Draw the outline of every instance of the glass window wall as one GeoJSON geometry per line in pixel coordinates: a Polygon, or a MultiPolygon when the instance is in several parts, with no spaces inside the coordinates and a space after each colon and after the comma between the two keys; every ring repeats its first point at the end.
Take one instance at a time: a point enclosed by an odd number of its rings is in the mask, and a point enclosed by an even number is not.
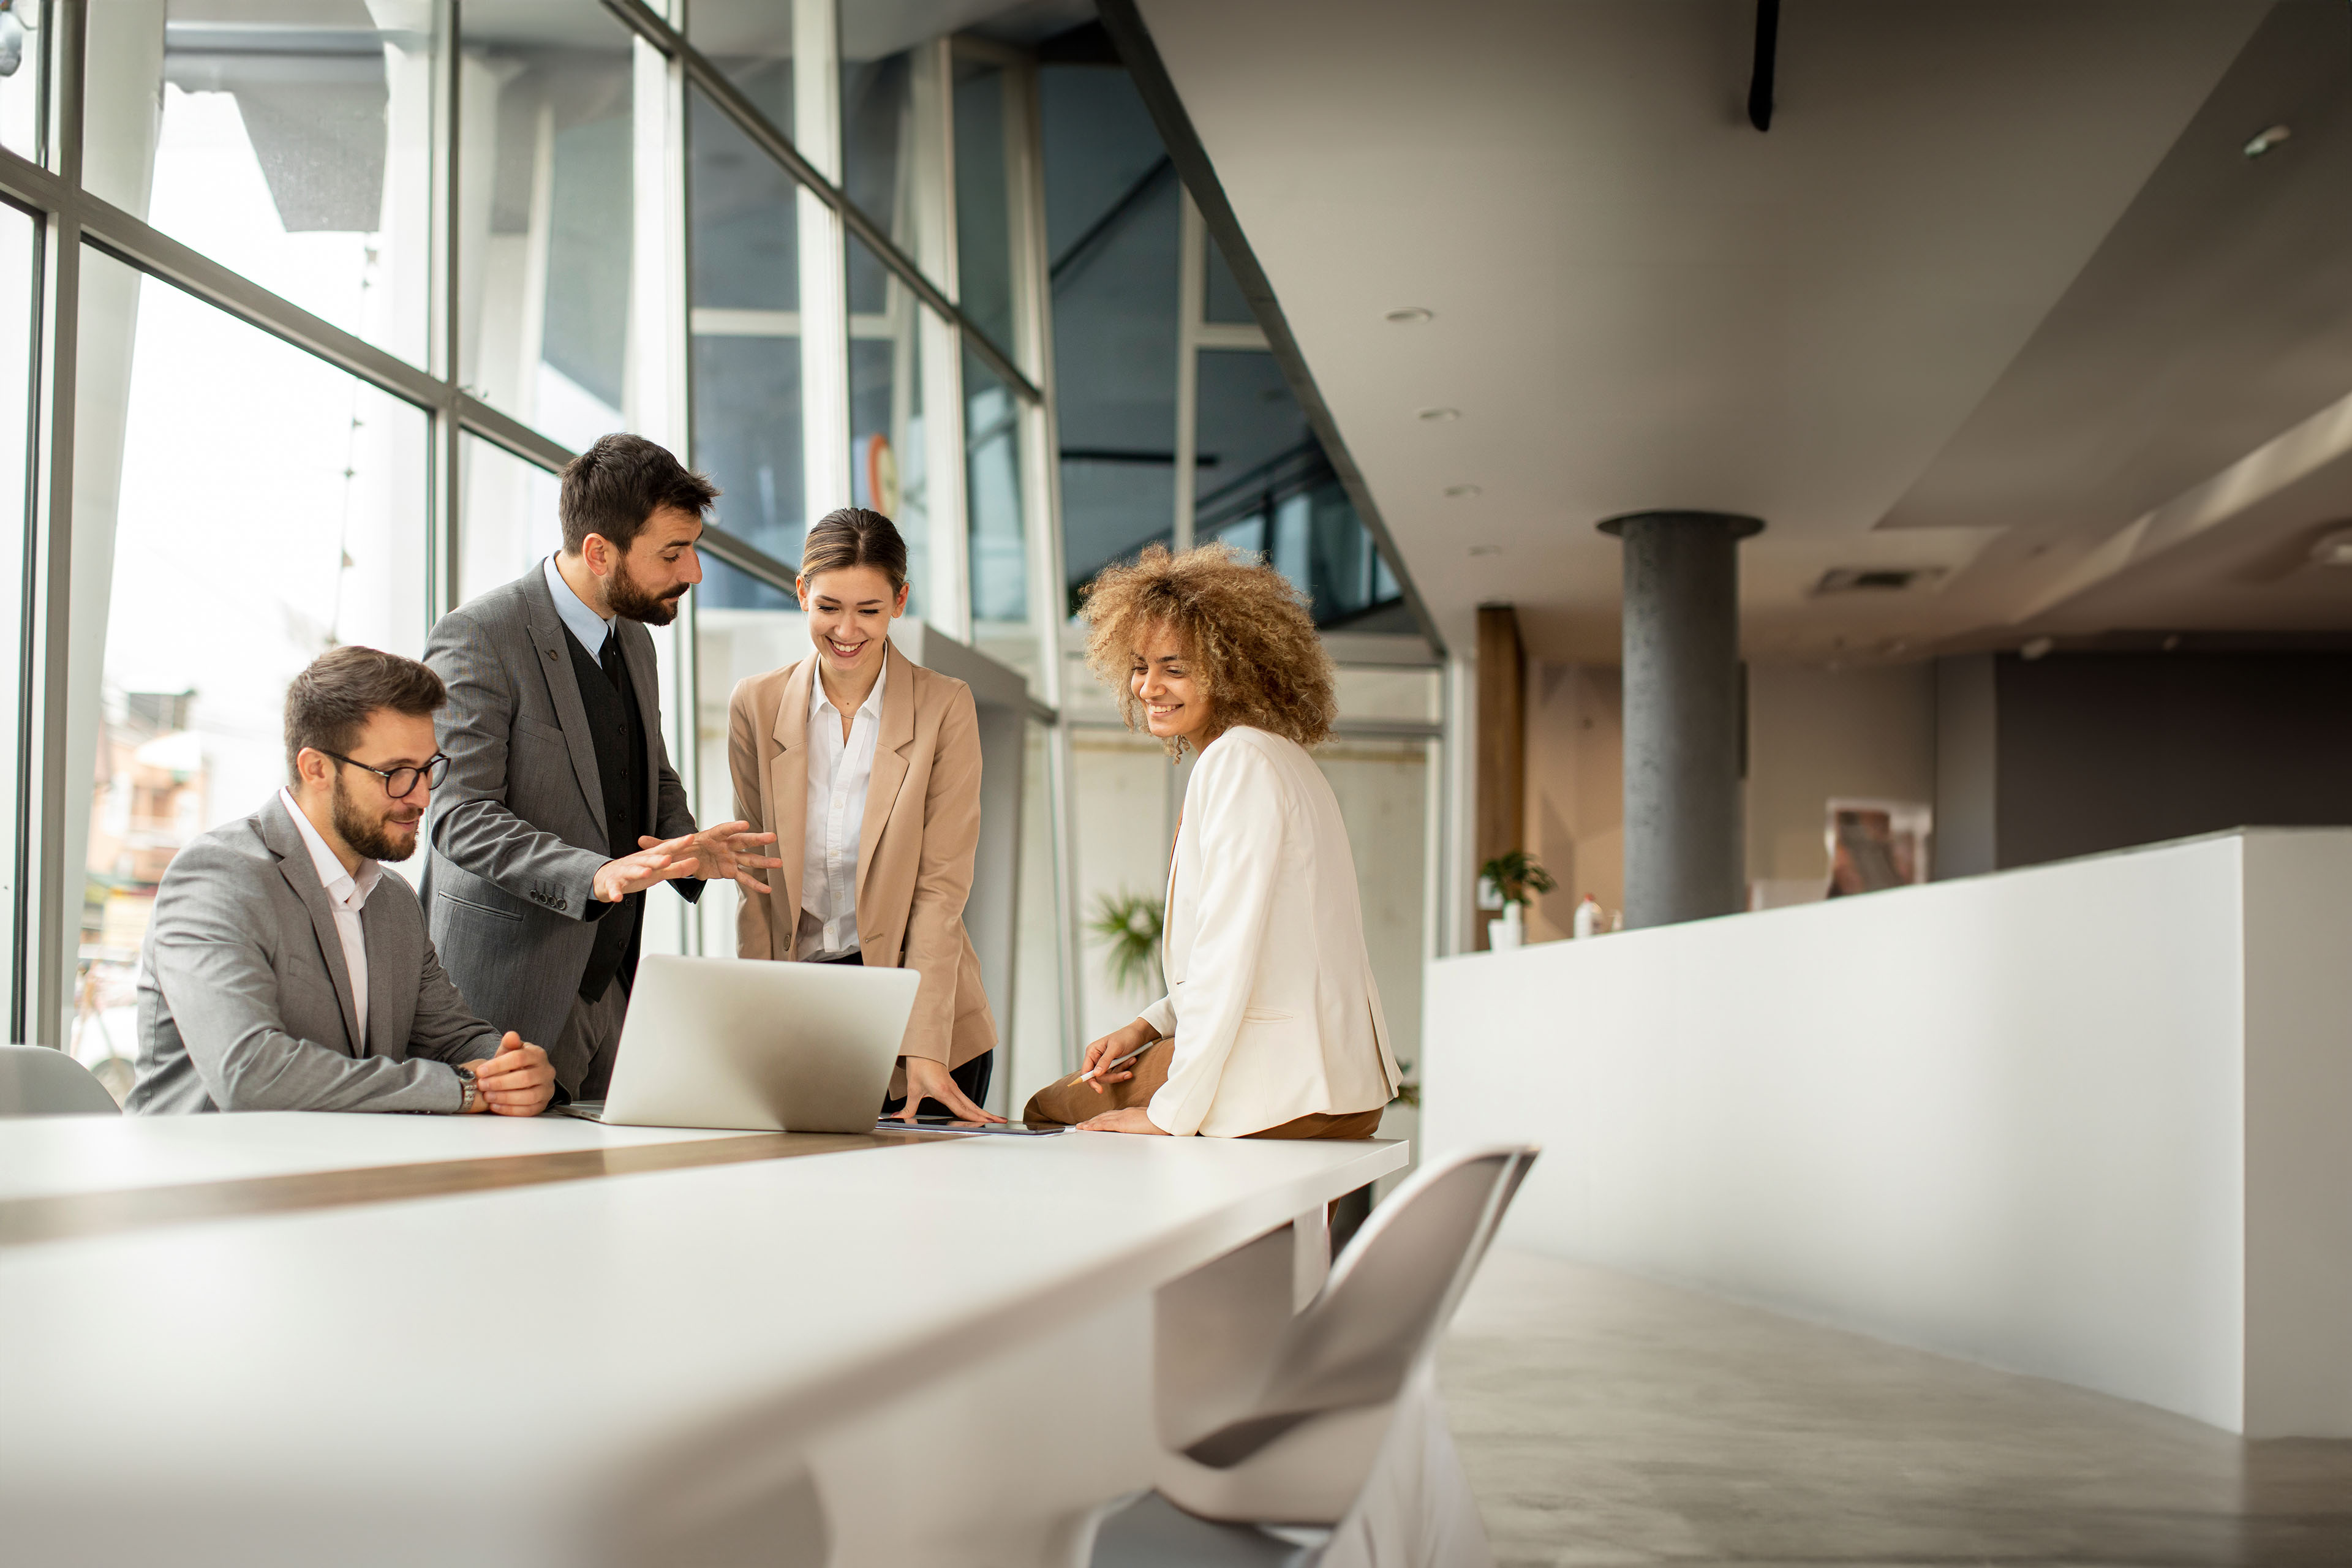
{"type": "MultiPolygon", "coordinates": [[[[812,507],[803,457],[804,344],[801,311],[801,238],[797,184],[698,90],[688,89],[688,216],[693,460],[723,491],[714,514],[719,526],[783,563],[796,563],[812,507]]],[[[728,604],[737,584],[706,584],[708,603],[728,604]]]]}
{"type": "Polygon", "coordinates": [[[1012,73],[1000,64],[959,54],[955,63],[952,98],[959,303],[976,326],[1002,348],[1016,342],[1013,187],[1021,159],[1016,146],[1020,133],[1012,73]]]}
{"type": "Polygon", "coordinates": [[[909,612],[953,634],[962,627],[953,595],[941,593],[941,583],[959,577],[960,540],[940,534],[955,521],[953,501],[941,506],[942,492],[952,489],[955,462],[952,435],[927,415],[927,409],[953,409],[951,329],[924,306],[898,276],[884,268],[863,243],[849,237],[849,300],[850,504],[877,510],[894,519],[909,548],[909,612]]]}
{"type": "Polygon", "coordinates": [[[458,602],[513,581],[562,547],[557,475],[467,432],[458,439],[458,478],[464,521],[459,540],[458,602]]]}
{"type": "MultiPolygon", "coordinates": [[[[738,816],[728,755],[730,698],[739,682],[798,660],[812,653],[805,620],[793,597],[703,553],[704,581],[692,595],[691,615],[696,650],[696,809],[698,822],[717,824],[738,816]]],[[[728,956],[736,953],[736,917],[741,893],[731,881],[707,884],[698,906],[703,952],[728,956]]]]}
{"type": "MultiPolygon", "coordinates": [[[[1022,407],[1010,388],[977,355],[967,350],[963,358],[963,375],[971,605],[976,637],[1027,637],[1026,534],[1020,457],[1022,407]]],[[[1024,667],[1034,662],[1034,654],[1024,651],[1020,660],[1024,667]]]]}
{"type": "Polygon", "coordinates": [[[1125,72],[1087,66],[1045,68],[1040,84],[1045,142],[1044,190],[1058,412],[1060,503],[1066,574],[1074,611],[1076,589],[1112,560],[1130,557],[1148,542],[1172,539],[1178,417],[1181,186],[1145,107],[1125,72]]]}
{"type": "MultiPolygon", "coordinates": [[[[30,447],[33,436],[37,232],[34,220],[15,207],[0,205],[0,558],[11,563],[20,583],[28,563],[30,447]]],[[[24,804],[19,774],[33,714],[20,703],[0,735],[0,939],[14,944],[17,895],[23,883],[23,847],[16,827],[24,804]]],[[[0,676],[11,691],[22,690],[27,594],[0,595],[0,676]]],[[[0,87],[0,110],[5,110],[5,87],[0,87]]]]}
{"type": "MultiPolygon", "coordinates": [[[[366,7],[345,0],[279,0],[266,6],[188,0],[116,0],[91,16],[88,28],[85,182],[90,191],[333,324],[421,365],[426,363],[433,208],[433,126],[438,40],[433,6],[366,7]]],[[[24,152],[25,112],[31,63],[0,79],[0,142],[24,152]]],[[[0,14],[0,66],[8,62],[8,31],[21,7],[0,14]]]]}
{"type": "Polygon", "coordinates": [[[46,138],[46,53],[38,29],[46,7],[40,0],[17,0],[0,15],[0,145],[34,163],[43,161],[46,138]]]}
{"type": "Polygon", "coordinates": [[[489,404],[576,450],[612,430],[645,427],[631,395],[630,361],[642,301],[632,282],[637,238],[636,80],[643,45],[595,0],[467,0],[460,12],[459,117],[466,131],[459,155],[459,381],[489,404]]]}
{"type": "MultiPolygon", "coordinates": [[[[810,516],[854,501],[893,514],[910,541],[917,614],[1033,677],[1032,703],[1055,689],[1043,629],[1064,607],[1032,582],[1055,550],[1051,450],[1036,386],[993,369],[1044,342],[1045,258],[1034,235],[1034,68],[1015,48],[942,36],[940,16],[731,0],[654,7],[688,26],[687,59],[656,25],[598,0],[468,0],[461,7],[292,0],[110,0],[89,12],[79,191],[0,175],[6,199],[85,216],[122,252],[160,258],[166,236],[258,288],[227,289],[209,266],[148,275],[93,249],[83,262],[72,364],[75,491],[54,504],[73,545],[18,604],[65,592],[81,607],[54,633],[71,697],[66,716],[26,714],[49,737],[0,829],[24,847],[26,816],[66,801],[67,843],[18,849],[5,920],[30,921],[30,977],[14,1000],[29,1034],[110,1059],[125,1049],[123,968],[154,880],[189,835],[253,808],[283,776],[278,738],[284,682],[320,648],[347,640],[417,652],[435,612],[515,579],[560,545],[555,469],[601,434],[633,428],[670,443],[722,487],[715,543],[684,639],[656,636],[666,680],[683,678],[674,752],[705,815],[731,815],[724,704],[737,679],[803,656],[806,639],[788,584],[810,516]],[[206,595],[235,605],[241,636],[214,647],[157,642],[206,595]],[[313,317],[387,352],[340,367],[310,353],[313,317]],[[788,173],[778,135],[845,193],[857,222],[788,173]],[[28,876],[52,887],[52,854],[70,868],[54,906],[33,899],[28,876]],[[895,252],[843,237],[868,224],[895,252]],[[735,92],[707,93],[710,67],[735,92]]],[[[1033,705],[1017,923],[1037,950],[1018,953],[1002,1029],[1021,1062],[1057,1072],[1074,1038],[1057,942],[1069,938],[1060,714],[1033,705]]],[[[26,429],[33,394],[34,222],[0,212],[0,548],[26,555],[26,429]]],[[[0,147],[39,153],[42,56],[11,31],[32,10],[0,2],[0,147]]],[[[686,943],[730,951],[732,889],[714,889],[686,943]]],[[[5,661],[16,669],[41,626],[13,625],[5,661]]]]}
{"type": "Polygon", "coordinates": [[[76,563],[111,577],[103,601],[100,706],[83,847],[78,970],[68,1042],[78,1057],[120,1079],[131,1048],[135,961],[157,882],[175,854],[193,836],[255,811],[287,780],[281,720],[287,683],[322,651],[356,643],[417,657],[426,630],[426,419],[422,411],[198,300],[94,252],[83,257],[86,312],[136,300],[125,373],[88,382],[78,408],[77,507],[110,512],[111,560],[76,563]],[[236,636],[189,637],[190,625],[218,626],[232,617],[236,636]],[[207,416],[188,417],[187,388],[205,387],[207,416]]]}
{"type": "Polygon", "coordinates": [[[791,0],[695,0],[687,9],[686,23],[689,38],[740,92],[774,125],[790,135],[794,122],[793,5],[791,0]]]}

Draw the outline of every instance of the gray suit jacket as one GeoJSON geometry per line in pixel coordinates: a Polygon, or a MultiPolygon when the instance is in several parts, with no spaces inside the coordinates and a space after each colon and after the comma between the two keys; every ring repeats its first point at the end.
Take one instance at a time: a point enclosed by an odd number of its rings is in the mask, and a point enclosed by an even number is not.
{"type": "Polygon", "coordinates": [[[469,1010],[436,959],[416,896],[395,872],[382,877],[361,913],[370,983],[367,1048],[360,1049],[353,989],[330,903],[308,848],[282,802],[274,797],[253,815],[205,834],[173,858],[160,885],[145,941],[139,982],[136,1078],[126,1109],[142,1113],[288,1110],[455,1112],[463,1100],[452,1065],[495,1055],[500,1035],[469,1010]]]}
{"type": "MultiPolygon", "coordinates": [[[[452,759],[448,777],[434,797],[425,892],[433,940],[470,1002],[553,1054],[594,943],[593,921],[613,907],[593,900],[593,873],[610,858],[635,852],[636,844],[609,845],[597,757],[563,628],[541,567],[536,564],[522,578],[475,598],[442,617],[428,637],[425,658],[446,684],[450,700],[436,719],[439,746],[452,759]]],[[[687,795],[668,760],[661,726],[656,662],[652,639],[643,625],[618,619],[622,652],[647,731],[647,815],[640,831],[667,839],[695,830],[687,795]]],[[[574,1090],[585,1063],[555,1062],[560,1082],[574,1090]]],[[[691,900],[699,882],[673,884],[691,900]]]]}

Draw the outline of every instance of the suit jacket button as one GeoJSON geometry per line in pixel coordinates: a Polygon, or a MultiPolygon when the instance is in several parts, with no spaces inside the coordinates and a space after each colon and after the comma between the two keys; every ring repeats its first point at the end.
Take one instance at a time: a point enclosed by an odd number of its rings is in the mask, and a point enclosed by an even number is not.
{"type": "Polygon", "coordinates": [[[568,900],[557,900],[555,907],[560,910],[568,910],[568,900]]]}

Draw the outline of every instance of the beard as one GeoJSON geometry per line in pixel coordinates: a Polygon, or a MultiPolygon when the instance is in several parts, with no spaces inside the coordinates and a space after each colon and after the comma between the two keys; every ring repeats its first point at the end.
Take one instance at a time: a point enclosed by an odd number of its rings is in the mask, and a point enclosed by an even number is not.
{"type": "MultiPolygon", "coordinates": [[[[403,862],[414,854],[418,843],[417,822],[394,823],[390,816],[367,817],[348,795],[339,769],[331,798],[331,820],[338,835],[349,847],[361,856],[384,862],[403,862]],[[395,837],[395,829],[405,829],[404,837],[395,837]]],[[[393,812],[406,811],[405,803],[394,803],[393,812]]]]}
{"type": "Polygon", "coordinates": [[[665,595],[651,595],[631,575],[625,558],[617,561],[606,593],[614,615],[653,626],[668,626],[675,618],[688,585],[681,584],[665,595]]]}

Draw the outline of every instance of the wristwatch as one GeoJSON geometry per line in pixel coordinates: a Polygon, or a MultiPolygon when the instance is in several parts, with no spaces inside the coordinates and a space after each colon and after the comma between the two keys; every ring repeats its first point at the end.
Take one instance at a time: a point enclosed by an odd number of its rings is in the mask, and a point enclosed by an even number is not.
{"type": "Polygon", "coordinates": [[[454,1069],[460,1082],[463,1099],[457,1113],[471,1113],[477,1110],[481,1099],[475,1071],[470,1066],[458,1066],[454,1069]]]}

